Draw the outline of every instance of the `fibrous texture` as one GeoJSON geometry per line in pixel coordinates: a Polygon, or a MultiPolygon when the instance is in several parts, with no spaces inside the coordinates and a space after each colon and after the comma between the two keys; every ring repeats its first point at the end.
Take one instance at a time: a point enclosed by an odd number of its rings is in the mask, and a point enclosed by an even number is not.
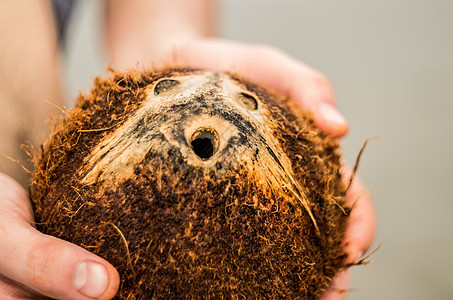
{"type": "Polygon", "coordinates": [[[122,278],[118,299],[263,299],[315,299],[320,297],[334,275],[343,267],[342,241],[349,211],[344,202],[345,191],[340,172],[340,156],[337,142],[319,132],[314,125],[310,115],[297,107],[288,98],[269,91],[234,75],[182,68],[170,68],[145,72],[113,73],[109,79],[97,78],[90,94],[79,98],[75,107],[58,120],[51,135],[42,146],[41,153],[35,157],[36,168],[31,189],[37,222],[41,231],[77,244],[110,261],[118,270],[122,278]]]}

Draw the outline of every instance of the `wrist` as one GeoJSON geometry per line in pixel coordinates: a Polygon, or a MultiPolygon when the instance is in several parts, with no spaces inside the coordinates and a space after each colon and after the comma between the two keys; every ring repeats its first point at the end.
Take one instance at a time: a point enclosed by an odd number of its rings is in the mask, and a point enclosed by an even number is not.
{"type": "Polygon", "coordinates": [[[212,0],[155,0],[151,1],[143,0],[132,1],[118,0],[107,1],[106,12],[106,47],[108,58],[112,67],[116,69],[123,70],[133,67],[149,67],[172,62],[172,56],[175,48],[190,40],[212,35],[214,15],[214,4],[212,0]]]}
{"type": "Polygon", "coordinates": [[[177,64],[182,62],[178,60],[178,52],[186,47],[186,45],[193,43],[197,40],[201,39],[204,37],[188,32],[183,32],[169,36],[164,36],[156,38],[139,40],[139,39],[113,44],[108,47],[108,57],[109,65],[116,70],[123,71],[133,68],[137,68],[141,69],[153,67],[161,67],[167,64],[177,64]]]}

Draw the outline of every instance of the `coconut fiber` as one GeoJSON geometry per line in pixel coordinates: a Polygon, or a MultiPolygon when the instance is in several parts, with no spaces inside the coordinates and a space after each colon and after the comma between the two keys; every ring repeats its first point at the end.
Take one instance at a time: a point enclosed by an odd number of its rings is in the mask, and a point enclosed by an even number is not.
{"type": "Polygon", "coordinates": [[[185,68],[168,68],[146,72],[113,73],[109,78],[96,78],[91,94],[79,96],[74,109],[65,112],[55,123],[52,134],[43,144],[35,159],[36,168],[30,189],[39,230],[81,246],[106,259],[118,269],[121,279],[118,299],[317,299],[322,295],[334,275],[344,267],[342,241],[349,212],[344,199],[346,189],[340,174],[340,157],[338,143],[315,128],[311,115],[298,107],[289,99],[233,75],[185,68]]]}

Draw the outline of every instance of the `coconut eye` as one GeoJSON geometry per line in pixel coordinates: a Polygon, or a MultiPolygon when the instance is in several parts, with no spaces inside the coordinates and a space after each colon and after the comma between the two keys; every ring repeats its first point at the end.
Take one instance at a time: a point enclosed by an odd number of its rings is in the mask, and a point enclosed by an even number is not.
{"type": "Polygon", "coordinates": [[[154,89],[154,95],[158,95],[169,90],[179,84],[180,82],[176,80],[170,79],[163,79],[157,83],[154,89]]]}
{"type": "Polygon", "coordinates": [[[218,148],[218,136],[217,132],[213,129],[209,128],[200,128],[192,135],[190,144],[195,154],[203,160],[207,160],[214,155],[218,148]]]}
{"type": "Polygon", "coordinates": [[[250,110],[256,110],[258,107],[258,103],[254,96],[251,95],[243,92],[238,95],[238,100],[242,103],[244,107],[250,110]]]}

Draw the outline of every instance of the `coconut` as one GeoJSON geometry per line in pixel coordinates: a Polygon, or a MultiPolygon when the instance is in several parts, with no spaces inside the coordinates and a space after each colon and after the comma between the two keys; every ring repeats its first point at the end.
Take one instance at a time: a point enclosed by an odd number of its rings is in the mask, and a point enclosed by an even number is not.
{"type": "Polygon", "coordinates": [[[79,245],[111,262],[119,271],[121,282],[118,299],[165,299],[228,298],[316,299],[321,296],[337,272],[345,266],[342,262],[345,257],[342,241],[350,209],[345,204],[346,189],[340,173],[340,155],[337,141],[319,131],[315,126],[311,115],[297,106],[287,97],[265,89],[235,75],[187,68],[168,68],[142,72],[114,73],[108,78],[97,78],[90,94],[79,97],[75,107],[57,120],[51,135],[43,144],[36,160],[31,192],[38,228],[43,232],[79,245]]]}

